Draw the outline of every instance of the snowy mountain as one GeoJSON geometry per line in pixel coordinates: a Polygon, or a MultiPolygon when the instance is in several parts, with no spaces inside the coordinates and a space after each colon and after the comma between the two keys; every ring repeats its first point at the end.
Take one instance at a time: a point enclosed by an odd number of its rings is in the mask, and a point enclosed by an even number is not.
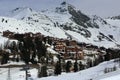
{"type": "MultiPolygon", "coordinates": [[[[99,47],[103,46],[107,48],[120,48],[120,38],[119,38],[119,35],[120,35],[120,16],[110,17],[110,18],[106,18],[104,19],[96,15],[89,15],[88,14],[81,11],[82,11],[74,6],[73,4],[75,4],[76,2],[72,4],[70,4],[66,2],[59,3],[60,1],[56,0],[55,2],[58,2],[56,4],[52,6],[52,8],[49,7],[49,10],[48,7],[45,6],[46,9],[39,10],[40,7],[36,10],[35,7],[31,7],[32,5],[30,6],[19,5],[19,4],[11,5],[12,6],[12,8],[15,8],[11,10],[8,10],[9,11],[3,14],[4,12],[1,11],[0,14],[0,45],[3,49],[5,46],[4,46],[9,40],[1,35],[3,35],[3,31],[10,31],[15,33],[28,33],[28,32],[38,33],[38,32],[46,36],[51,36],[52,37],[65,39],[75,40],[79,43],[81,42],[97,45],[99,47]],[[60,4],[58,5],[58,3],[60,4]]],[[[37,70],[36,69],[32,69],[30,71],[32,76],[35,80],[46,80],[47,79],[51,80],[55,80],[58,79],[58,80],[64,80],[64,79],[72,80],[75,79],[75,80],[78,80],[81,79],[81,80],[93,79],[93,80],[111,80],[111,78],[108,78],[112,76],[113,80],[116,80],[116,77],[119,79],[119,63],[115,62],[114,60],[109,61],[101,63],[98,65],[85,70],[83,70],[76,73],[73,73],[72,72],[67,74],[63,72],[62,74],[57,77],[56,76],[51,76],[46,78],[37,78],[37,70]],[[115,66],[117,67],[117,71],[111,72],[106,74],[106,75],[104,71],[105,70],[105,68],[111,69],[110,70],[115,66]]],[[[13,75],[11,75],[12,79],[14,79],[14,80],[24,80],[25,79],[24,71],[20,71],[19,68],[10,69],[13,74],[13,75]],[[17,71],[17,73],[16,72],[17,71]]],[[[5,80],[6,79],[7,70],[5,69],[0,69],[1,78],[0,79],[5,80]]],[[[22,2],[23,4],[24,0],[11,0],[11,2],[8,3],[12,3],[17,1],[19,3],[19,2],[22,2]]],[[[35,4],[33,0],[29,0],[28,3],[26,2],[24,4],[29,4],[29,2],[33,2],[33,4],[35,4]]],[[[1,0],[0,2],[8,4],[4,0],[1,0]]],[[[53,50],[48,48],[47,51],[53,52],[53,50]]],[[[41,1],[48,2],[48,0],[41,0],[41,1]]],[[[40,0],[36,0],[37,2],[40,2],[40,0]]],[[[53,0],[49,0],[49,1],[53,1],[53,0]]],[[[15,63],[15,64],[19,64],[19,63],[15,63]]],[[[76,0],[77,2],[78,0],[76,0]]],[[[39,3],[37,5],[38,6],[39,3]]],[[[42,5],[44,5],[43,3],[42,5]]],[[[58,59],[55,57],[56,59],[58,59]]],[[[6,8],[9,9],[9,8],[6,8]]]]}
{"type": "Polygon", "coordinates": [[[6,17],[0,17],[0,25],[1,31],[9,30],[13,32],[20,33],[31,32],[35,33],[39,32],[43,34],[43,35],[55,37],[62,38],[67,39],[65,38],[76,40],[79,42],[81,42],[90,43],[98,46],[111,47],[116,47],[120,44],[120,40],[118,37],[120,33],[120,28],[119,26],[120,24],[115,20],[111,19],[102,19],[102,18],[95,15],[93,16],[84,14],[79,10],[77,9],[72,5],[65,2],[62,2],[59,6],[54,8],[55,9],[45,10],[39,11],[39,12],[27,7],[18,7],[14,9],[11,11],[9,11],[6,17]],[[118,24],[118,25],[114,24],[115,21],[115,23],[117,22],[118,24]],[[7,18],[8,17],[10,18],[7,18]]]}

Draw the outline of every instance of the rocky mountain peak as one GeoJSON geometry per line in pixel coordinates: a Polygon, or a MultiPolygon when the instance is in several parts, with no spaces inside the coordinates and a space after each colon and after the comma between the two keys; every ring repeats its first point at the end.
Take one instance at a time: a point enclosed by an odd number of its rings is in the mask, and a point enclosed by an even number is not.
{"type": "MultiPolygon", "coordinates": [[[[110,45],[115,46],[119,41],[118,37],[117,37],[119,33],[119,27],[115,26],[117,27],[112,26],[110,21],[108,22],[107,20],[97,16],[92,16],[84,14],[84,13],[76,8],[72,5],[68,3],[64,2],[63,2],[58,6],[51,10],[52,9],[47,9],[47,11],[39,12],[41,11],[37,12],[35,11],[30,8],[26,7],[18,7],[11,11],[13,13],[9,14],[11,17],[17,19],[15,20],[10,20],[12,19],[7,20],[7,24],[6,21],[1,16],[1,25],[0,23],[1,29],[5,28],[4,26],[8,26],[6,28],[11,27],[9,28],[13,30],[14,26],[16,26],[17,32],[20,30],[24,30],[23,32],[29,31],[30,32],[39,32],[43,34],[43,35],[55,37],[62,38],[66,38],[70,37],[70,39],[73,39],[78,41],[79,42],[91,43],[95,45],[104,46],[104,43],[109,43],[106,45],[105,46],[109,47],[110,45]],[[23,23],[24,21],[24,25],[22,25],[23,23]],[[117,32],[118,34],[116,34],[117,32]],[[19,20],[21,21],[18,21],[19,20]],[[22,28],[19,28],[20,27],[22,28]]],[[[6,29],[4,30],[8,30],[10,29],[6,29]]]]}
{"type": "Polygon", "coordinates": [[[116,16],[111,17],[111,19],[116,19],[120,20],[120,15],[116,16]]]}
{"type": "Polygon", "coordinates": [[[11,11],[13,14],[18,13],[23,11],[27,11],[32,12],[33,11],[32,8],[26,7],[18,7],[16,8],[11,11]]]}
{"type": "Polygon", "coordinates": [[[63,14],[66,14],[68,10],[67,7],[67,3],[65,1],[61,3],[59,7],[56,7],[55,12],[63,14]]]}

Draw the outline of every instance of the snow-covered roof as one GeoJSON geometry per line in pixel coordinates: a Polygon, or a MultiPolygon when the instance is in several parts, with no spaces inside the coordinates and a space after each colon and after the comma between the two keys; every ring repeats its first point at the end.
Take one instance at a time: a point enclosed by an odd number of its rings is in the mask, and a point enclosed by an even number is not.
{"type": "Polygon", "coordinates": [[[86,54],[97,54],[98,52],[94,50],[84,50],[82,51],[86,54]]]}
{"type": "Polygon", "coordinates": [[[47,51],[48,53],[55,54],[59,54],[59,53],[49,47],[48,46],[47,51]]]}

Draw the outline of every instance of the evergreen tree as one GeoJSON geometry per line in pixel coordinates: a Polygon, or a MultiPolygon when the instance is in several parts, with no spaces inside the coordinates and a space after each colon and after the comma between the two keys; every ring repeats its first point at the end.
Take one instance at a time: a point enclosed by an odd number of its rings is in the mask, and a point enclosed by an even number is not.
{"type": "Polygon", "coordinates": [[[78,63],[76,61],[74,64],[74,72],[77,72],[78,70],[78,63]]]}
{"type": "Polygon", "coordinates": [[[58,61],[56,64],[54,72],[55,75],[57,75],[61,74],[61,63],[58,61]]]}
{"type": "Polygon", "coordinates": [[[25,49],[24,48],[23,52],[22,56],[23,54],[22,58],[23,56],[23,61],[27,64],[28,64],[30,60],[30,56],[29,52],[25,49]]]}
{"type": "Polygon", "coordinates": [[[70,72],[70,68],[72,65],[71,61],[67,61],[66,66],[66,72],[70,72]]]}
{"type": "Polygon", "coordinates": [[[79,70],[83,70],[84,68],[84,66],[80,60],[79,65],[79,70]]]}
{"type": "Polygon", "coordinates": [[[6,64],[8,62],[9,58],[9,53],[8,53],[4,51],[3,50],[2,57],[1,64],[6,64]]]}

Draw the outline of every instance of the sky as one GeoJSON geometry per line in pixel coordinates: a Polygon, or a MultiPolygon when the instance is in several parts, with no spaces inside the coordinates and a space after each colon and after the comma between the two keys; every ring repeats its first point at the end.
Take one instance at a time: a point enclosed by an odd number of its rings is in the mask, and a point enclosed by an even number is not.
{"type": "MultiPolygon", "coordinates": [[[[102,17],[106,17],[111,16],[120,15],[120,10],[119,6],[120,8],[119,2],[120,4],[120,0],[66,0],[68,3],[72,4],[83,12],[90,15],[97,15],[102,17]]],[[[7,12],[11,10],[16,8],[17,7],[30,7],[38,11],[41,10],[45,9],[54,8],[54,7],[59,5],[61,2],[66,1],[64,0],[0,0],[0,15],[2,15],[7,12]]]]}

